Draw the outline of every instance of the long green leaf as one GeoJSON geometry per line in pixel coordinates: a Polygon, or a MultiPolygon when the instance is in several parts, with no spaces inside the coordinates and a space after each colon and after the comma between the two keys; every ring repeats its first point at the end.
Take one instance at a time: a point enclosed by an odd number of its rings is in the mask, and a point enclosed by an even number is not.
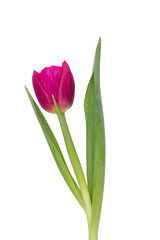
{"type": "Polygon", "coordinates": [[[90,231],[93,235],[97,235],[100,217],[102,203],[103,195],[104,184],[105,166],[105,137],[104,122],[102,104],[101,98],[100,83],[100,59],[101,43],[101,39],[100,39],[97,46],[95,56],[93,70],[93,74],[88,86],[86,94],[85,99],[84,105],[86,118],[87,138],[87,163],[88,181],[88,185],[91,189],[90,191],[92,195],[92,213],[90,231]]]}
{"type": "Polygon", "coordinates": [[[86,148],[87,168],[87,177],[88,187],[91,201],[92,203],[93,187],[93,182],[94,164],[94,131],[95,113],[95,93],[94,78],[94,74],[92,74],[92,76],[89,82],[87,89],[84,103],[84,107],[86,120],[86,139],[87,137],[86,146],[87,144],[86,148]]]}
{"type": "Polygon", "coordinates": [[[61,173],[63,177],[71,191],[74,195],[82,207],[84,208],[84,204],[80,189],[79,189],[70,172],[67,166],[61,151],[57,141],[45,118],[37,105],[31,95],[27,88],[25,87],[26,90],[31,103],[38,120],[40,124],[46,139],[50,148],[52,154],[61,173]]]}

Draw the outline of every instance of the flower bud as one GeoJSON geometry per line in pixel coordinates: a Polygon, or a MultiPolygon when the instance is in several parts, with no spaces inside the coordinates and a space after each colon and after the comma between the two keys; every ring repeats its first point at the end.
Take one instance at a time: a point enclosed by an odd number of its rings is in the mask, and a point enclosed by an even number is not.
{"type": "Polygon", "coordinates": [[[62,67],[56,66],[47,67],[43,69],[40,73],[34,71],[32,78],[33,87],[37,98],[39,102],[43,109],[49,112],[54,113],[55,113],[55,109],[52,96],[53,95],[58,105],[59,109],[63,112],[70,108],[73,103],[74,98],[75,86],[74,79],[68,64],[64,61],[62,64],[62,67]]]}

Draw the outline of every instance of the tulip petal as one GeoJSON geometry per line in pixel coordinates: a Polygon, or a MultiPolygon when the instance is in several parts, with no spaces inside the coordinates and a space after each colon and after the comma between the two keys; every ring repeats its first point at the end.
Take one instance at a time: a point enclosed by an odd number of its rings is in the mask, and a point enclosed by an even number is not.
{"type": "Polygon", "coordinates": [[[75,89],[74,79],[68,64],[64,61],[62,64],[62,76],[59,89],[58,98],[58,105],[61,111],[63,112],[67,110],[73,104],[75,89]]]}
{"type": "Polygon", "coordinates": [[[42,85],[39,77],[39,73],[35,71],[34,72],[32,78],[33,87],[37,98],[39,102],[43,109],[49,112],[51,112],[55,113],[55,109],[53,103],[52,104],[45,90],[45,88],[44,84],[42,85]]]}
{"type": "Polygon", "coordinates": [[[53,105],[53,102],[52,95],[54,95],[56,100],[58,100],[58,93],[61,79],[62,73],[62,67],[50,66],[52,67],[47,67],[42,70],[39,75],[39,77],[41,84],[46,92],[49,98],[50,104],[53,105]]]}

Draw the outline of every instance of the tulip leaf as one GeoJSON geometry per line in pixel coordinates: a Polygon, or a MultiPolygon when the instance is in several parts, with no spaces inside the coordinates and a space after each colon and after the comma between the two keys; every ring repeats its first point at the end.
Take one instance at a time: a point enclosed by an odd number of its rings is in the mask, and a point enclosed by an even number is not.
{"type": "Polygon", "coordinates": [[[83,208],[84,208],[84,204],[81,192],[79,188],[73,178],[67,166],[60,148],[56,139],[53,133],[46,120],[41,111],[35,102],[27,88],[25,87],[26,90],[32,106],[39,122],[44,134],[50,148],[52,154],[61,173],[68,186],[75,197],[82,207],[83,208]]]}
{"type": "Polygon", "coordinates": [[[95,104],[95,95],[94,78],[94,74],[92,74],[92,76],[90,80],[87,88],[86,95],[84,103],[85,114],[86,118],[86,133],[87,137],[86,146],[87,153],[86,151],[87,159],[87,179],[89,192],[91,201],[92,201],[93,187],[93,181],[94,163],[94,150],[93,152],[94,146],[94,124],[95,118],[94,113],[95,115],[95,108],[94,110],[95,104]]]}
{"type": "Polygon", "coordinates": [[[84,102],[85,115],[86,119],[86,133],[87,163],[87,177],[89,190],[92,201],[92,210],[91,223],[90,228],[94,230],[96,235],[98,233],[98,229],[101,210],[103,195],[104,184],[105,166],[105,137],[104,122],[102,104],[101,98],[100,83],[100,59],[101,43],[101,39],[100,39],[97,46],[95,56],[92,76],[88,85],[84,102]]]}

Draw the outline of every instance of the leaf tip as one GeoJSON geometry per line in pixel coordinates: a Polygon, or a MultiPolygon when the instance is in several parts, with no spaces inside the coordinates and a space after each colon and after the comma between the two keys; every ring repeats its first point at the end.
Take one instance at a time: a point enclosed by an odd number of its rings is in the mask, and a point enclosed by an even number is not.
{"type": "Polygon", "coordinates": [[[101,47],[101,36],[98,41],[97,47],[97,51],[99,49],[100,51],[101,47]]]}
{"type": "Polygon", "coordinates": [[[28,95],[29,97],[30,95],[30,93],[27,87],[24,85],[24,87],[28,95]]]}
{"type": "Polygon", "coordinates": [[[55,105],[57,105],[56,101],[53,94],[52,93],[52,98],[55,105]]]}

